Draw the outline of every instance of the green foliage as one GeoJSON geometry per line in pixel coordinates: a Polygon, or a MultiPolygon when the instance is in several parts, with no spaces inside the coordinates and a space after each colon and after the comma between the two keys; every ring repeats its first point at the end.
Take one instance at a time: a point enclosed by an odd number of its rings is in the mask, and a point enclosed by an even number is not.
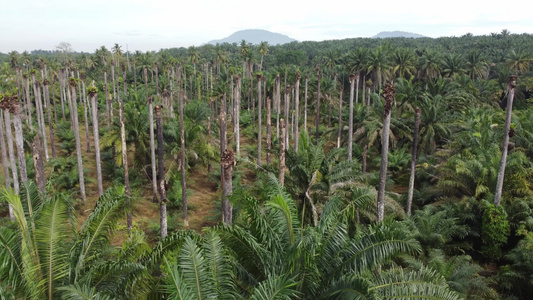
{"type": "Polygon", "coordinates": [[[496,206],[493,204],[486,203],[484,209],[482,220],[482,236],[483,244],[482,251],[486,256],[492,260],[498,260],[502,255],[502,249],[506,244],[511,231],[505,210],[503,206],[496,206]]]}

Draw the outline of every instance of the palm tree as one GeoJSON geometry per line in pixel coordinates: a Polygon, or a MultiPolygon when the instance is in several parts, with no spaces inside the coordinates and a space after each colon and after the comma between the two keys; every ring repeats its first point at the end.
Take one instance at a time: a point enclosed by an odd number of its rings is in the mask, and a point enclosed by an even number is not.
{"type": "Polygon", "coordinates": [[[415,123],[413,137],[413,141],[410,167],[411,167],[409,182],[408,191],[407,204],[407,208],[406,210],[407,216],[411,216],[411,210],[414,188],[416,162],[418,142],[420,122],[420,117],[421,111],[419,107],[416,107],[415,112],[415,123]]]}
{"type": "MultiPolygon", "coordinates": [[[[148,99],[149,121],[150,143],[151,160],[152,178],[153,198],[153,202],[156,203],[158,202],[157,197],[158,192],[156,172],[155,144],[154,137],[154,131],[153,108],[153,97],[149,96],[147,91],[146,91],[148,99]]],[[[147,80],[147,72],[145,67],[145,80],[147,80]]],[[[147,86],[147,81],[146,84],[147,86]]]]}
{"type": "Polygon", "coordinates": [[[392,62],[393,71],[396,76],[400,78],[410,78],[416,74],[416,68],[415,64],[416,64],[414,52],[408,48],[397,48],[393,53],[391,58],[392,62]]]}
{"type": "Polygon", "coordinates": [[[101,166],[100,150],[100,146],[99,137],[100,139],[99,130],[98,108],[97,95],[97,90],[95,86],[90,86],[87,91],[89,96],[91,100],[92,105],[93,129],[93,134],[95,151],[97,180],[98,192],[99,197],[103,195],[102,173],[101,166]]]}
{"type": "Polygon", "coordinates": [[[262,137],[262,107],[261,90],[261,86],[262,74],[258,74],[256,75],[257,81],[257,86],[258,108],[258,140],[257,149],[258,153],[257,162],[257,166],[260,167],[261,163],[261,159],[262,153],[261,149],[262,137]]]}
{"type": "Polygon", "coordinates": [[[354,93],[355,79],[355,75],[351,74],[349,78],[350,78],[350,91],[349,108],[349,112],[348,133],[348,160],[351,160],[352,158],[353,135],[353,105],[354,93]]]}
{"type": "Polygon", "coordinates": [[[447,53],[443,58],[443,65],[442,72],[445,77],[453,77],[456,75],[461,75],[465,73],[466,71],[463,67],[463,59],[461,55],[460,54],[452,53],[447,53]]]}
{"type": "Polygon", "coordinates": [[[466,61],[466,68],[467,72],[472,80],[479,78],[485,78],[488,74],[489,67],[486,61],[482,55],[479,51],[474,49],[467,54],[466,61]]]}
{"type": "Polygon", "coordinates": [[[419,73],[421,78],[428,79],[433,79],[437,78],[440,73],[442,62],[440,54],[436,50],[426,49],[423,54],[419,59],[418,66],[419,73]]]}
{"type": "Polygon", "coordinates": [[[167,225],[166,194],[166,182],[164,174],[164,145],[163,138],[162,115],[162,106],[156,105],[154,108],[156,116],[157,138],[158,145],[157,149],[158,159],[158,174],[157,178],[158,186],[160,211],[160,223],[161,239],[165,238],[167,235],[167,225]]]}
{"type": "Polygon", "coordinates": [[[184,226],[187,228],[189,227],[188,218],[188,207],[187,196],[186,173],[186,168],[185,145],[185,134],[184,123],[183,106],[183,102],[184,94],[183,90],[180,90],[178,96],[179,106],[180,138],[181,167],[182,199],[182,206],[184,222],[184,226]]]}
{"type": "Polygon", "coordinates": [[[86,201],[85,186],[83,168],[83,163],[81,153],[81,145],[79,131],[78,112],[77,108],[76,89],[76,79],[72,77],[69,80],[69,84],[71,88],[72,99],[71,104],[71,110],[72,120],[73,124],[72,124],[75,137],[76,146],[77,160],[78,171],[80,192],[83,203],[86,201]]]}
{"type": "Polygon", "coordinates": [[[267,54],[269,51],[269,47],[268,42],[264,41],[262,41],[259,45],[258,47],[260,55],[261,55],[260,68],[260,70],[262,70],[262,66],[264,58],[267,54]]]}
{"type": "Polygon", "coordinates": [[[389,150],[389,135],[390,131],[391,109],[391,104],[394,100],[395,92],[394,85],[388,83],[384,91],[383,95],[385,99],[385,108],[383,126],[382,142],[381,161],[377,202],[377,221],[380,222],[384,220],[385,192],[386,179],[387,175],[387,170],[389,150]]]}
{"type": "Polygon", "coordinates": [[[368,69],[367,67],[368,73],[366,74],[371,74],[374,85],[374,89],[376,88],[381,89],[382,82],[386,80],[390,77],[391,73],[391,68],[389,60],[388,54],[384,48],[380,46],[370,53],[368,60],[368,69]]]}
{"type": "Polygon", "coordinates": [[[525,73],[529,70],[531,62],[533,61],[533,59],[529,53],[523,50],[519,51],[512,49],[509,53],[505,61],[506,66],[508,67],[510,71],[520,75],[525,73]]]}

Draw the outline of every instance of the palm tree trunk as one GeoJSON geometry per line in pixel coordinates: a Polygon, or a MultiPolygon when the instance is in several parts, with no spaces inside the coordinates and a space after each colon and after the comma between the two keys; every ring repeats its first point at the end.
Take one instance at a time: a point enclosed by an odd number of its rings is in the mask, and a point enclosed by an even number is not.
{"type": "Polygon", "coordinates": [[[134,78],[134,86],[136,93],[137,91],[137,74],[135,61],[133,62],[134,78]]]}
{"type": "Polygon", "coordinates": [[[33,111],[31,98],[30,96],[29,79],[26,75],[22,75],[24,76],[26,95],[26,99],[27,109],[29,124],[31,130],[33,133],[32,109],[33,111]]]}
{"type": "MultiPolygon", "coordinates": [[[[115,65],[114,60],[111,60],[111,71],[113,86],[113,100],[117,99],[116,95],[117,91],[117,84],[115,76],[115,65]]],[[[113,117],[112,106],[111,104],[111,117],[113,117]]]]}
{"type": "Polygon", "coordinates": [[[75,137],[77,158],[79,181],[80,190],[82,201],[85,202],[86,198],[84,180],[83,165],[81,153],[82,153],[81,148],[81,144],[79,130],[76,95],[76,85],[75,80],[71,77],[70,84],[72,93],[73,101],[71,101],[71,114],[73,117],[73,124],[75,137]]]}
{"type": "Polygon", "coordinates": [[[354,92],[355,80],[355,76],[354,74],[350,74],[349,78],[350,84],[350,90],[349,109],[348,136],[348,160],[352,160],[352,156],[353,136],[353,110],[354,92]]]}
{"type": "Polygon", "coordinates": [[[296,153],[298,153],[299,147],[299,97],[300,81],[301,75],[300,77],[299,71],[296,76],[295,93],[295,144],[295,149],[296,153]]]}
{"type": "Polygon", "coordinates": [[[152,179],[153,195],[154,193],[153,199],[154,203],[158,203],[157,196],[158,192],[157,185],[157,180],[155,151],[154,130],[153,121],[154,123],[153,116],[153,108],[152,97],[148,95],[149,113],[149,120],[150,140],[151,162],[152,175],[152,179]]]}
{"type": "Polygon", "coordinates": [[[183,104],[184,92],[181,90],[178,96],[179,100],[180,127],[180,138],[181,166],[181,170],[182,198],[182,205],[184,222],[184,226],[187,228],[189,227],[188,216],[188,204],[187,195],[186,172],[186,159],[185,152],[184,123],[183,108],[183,104]]]}
{"type": "MultiPolygon", "coordinates": [[[[118,97],[119,105],[119,116],[121,131],[122,156],[122,161],[124,173],[124,179],[126,200],[127,212],[127,225],[128,235],[131,231],[132,227],[132,218],[130,197],[131,195],[129,176],[128,163],[128,156],[126,140],[125,132],[124,115],[124,107],[123,102],[120,96],[118,97]]],[[[122,69],[125,70],[125,68],[122,69]]]]}
{"type": "Polygon", "coordinates": [[[308,95],[308,76],[305,76],[305,83],[304,100],[304,128],[307,132],[307,113],[308,95]]]}
{"type": "Polygon", "coordinates": [[[261,163],[261,159],[262,153],[261,149],[262,137],[262,106],[261,89],[261,85],[262,75],[257,75],[257,87],[258,105],[257,104],[258,111],[258,149],[257,166],[260,167],[261,163]]]}
{"type": "Polygon", "coordinates": [[[9,110],[5,110],[4,112],[6,131],[7,142],[10,165],[12,173],[13,183],[15,194],[19,195],[19,184],[17,168],[15,154],[13,143],[13,136],[12,129],[11,118],[9,110]]]}
{"type": "Polygon", "coordinates": [[[156,105],[154,108],[156,115],[157,136],[158,144],[158,189],[160,197],[160,217],[161,239],[165,238],[167,235],[167,230],[166,195],[166,185],[164,173],[164,149],[162,121],[162,108],[160,105],[156,105]]]}
{"type": "Polygon", "coordinates": [[[55,89],[55,81],[56,77],[54,76],[52,76],[51,86],[52,92],[52,96],[51,100],[50,100],[53,106],[54,124],[56,124],[58,123],[57,116],[56,102],[55,89]]]}
{"type": "Polygon", "coordinates": [[[386,182],[388,161],[389,143],[390,128],[391,114],[391,104],[394,98],[394,84],[387,84],[383,92],[383,95],[385,99],[385,107],[382,136],[382,146],[381,165],[380,170],[378,191],[377,202],[377,222],[380,222],[384,220],[385,192],[385,188],[386,182]]]}
{"type": "Polygon", "coordinates": [[[362,162],[362,173],[366,173],[367,163],[367,157],[368,145],[365,145],[363,149],[362,162]]]}
{"type": "Polygon", "coordinates": [[[39,114],[38,118],[40,119],[41,127],[41,131],[43,139],[43,143],[45,158],[47,162],[49,158],[47,143],[47,139],[45,127],[44,114],[43,101],[42,101],[40,84],[37,80],[36,84],[37,88],[36,98],[35,99],[37,104],[36,104],[39,108],[38,110],[39,114]]]}
{"type": "Polygon", "coordinates": [[[289,105],[290,107],[289,100],[290,88],[288,85],[285,89],[285,98],[284,102],[285,118],[285,148],[288,149],[289,149],[289,123],[289,105]]]}
{"type": "Polygon", "coordinates": [[[85,123],[86,143],[86,152],[89,153],[90,151],[90,140],[88,114],[88,103],[86,95],[85,77],[85,73],[81,73],[81,79],[83,96],[84,116],[85,123]]]}
{"type": "Polygon", "coordinates": [[[317,71],[317,81],[318,79],[317,88],[317,106],[315,122],[316,133],[315,134],[316,138],[316,142],[318,145],[319,135],[319,125],[320,111],[320,107],[321,87],[321,76],[320,71],[317,71]]]}
{"type": "Polygon", "coordinates": [[[222,202],[222,220],[226,225],[231,225],[232,221],[232,208],[228,198],[232,191],[232,171],[233,161],[231,161],[233,154],[230,150],[227,149],[227,125],[226,102],[226,94],[224,94],[222,98],[221,106],[220,111],[220,129],[221,173],[221,180],[223,189],[222,202]],[[227,165],[231,163],[231,166],[227,165]]]}
{"type": "Polygon", "coordinates": [[[285,125],[283,117],[281,120],[280,118],[280,131],[281,129],[280,137],[279,141],[280,141],[279,165],[279,180],[280,184],[283,188],[284,184],[285,176],[285,147],[286,139],[285,141],[286,130],[285,125]]]}
{"type": "Polygon", "coordinates": [[[276,131],[277,135],[276,137],[279,141],[280,135],[280,119],[279,121],[281,106],[281,91],[280,80],[280,76],[278,73],[275,80],[276,86],[275,104],[276,114],[276,131]]]}
{"type": "Polygon", "coordinates": [[[272,142],[271,129],[271,101],[270,97],[267,97],[266,100],[267,110],[266,131],[266,145],[267,149],[266,154],[266,160],[267,164],[270,164],[271,160],[270,155],[271,146],[272,142]]]}
{"type": "Polygon", "coordinates": [[[24,183],[27,181],[27,173],[25,156],[24,147],[23,133],[22,129],[21,110],[20,104],[21,103],[17,102],[12,105],[11,110],[13,113],[13,123],[15,131],[15,143],[17,148],[17,152],[21,182],[24,183]]]}
{"type": "Polygon", "coordinates": [[[94,143],[96,162],[97,183],[98,187],[99,197],[103,195],[102,172],[101,167],[99,136],[98,110],[97,96],[96,90],[90,90],[89,95],[91,98],[93,114],[93,129],[94,143]]]}
{"type": "Polygon", "coordinates": [[[108,96],[108,92],[107,73],[107,68],[104,68],[104,76],[105,94],[105,98],[107,113],[107,127],[108,131],[110,129],[111,119],[111,103],[108,96]]]}
{"type": "Polygon", "coordinates": [[[236,78],[235,95],[235,105],[234,112],[235,120],[234,131],[236,146],[236,152],[237,156],[240,156],[240,118],[241,100],[240,96],[241,86],[241,76],[237,74],[236,78]]]}
{"type": "Polygon", "coordinates": [[[38,133],[34,138],[32,145],[33,155],[33,159],[35,174],[35,180],[40,190],[44,193],[46,190],[46,180],[44,170],[44,165],[42,155],[42,143],[38,133]]]}
{"type": "Polygon", "coordinates": [[[416,107],[415,112],[415,124],[413,138],[412,154],[410,167],[411,167],[409,183],[408,189],[407,206],[407,216],[411,216],[411,211],[414,189],[415,174],[416,164],[417,150],[419,134],[420,120],[420,116],[421,112],[419,107],[416,107]]]}
{"type": "Polygon", "coordinates": [[[155,70],[156,86],[156,94],[158,95],[160,94],[159,83],[158,67],[158,63],[156,61],[155,66],[155,70]]]}
{"type": "Polygon", "coordinates": [[[341,144],[342,125],[342,114],[343,90],[341,86],[339,100],[339,105],[338,124],[338,129],[337,144],[337,148],[340,148],[341,144]]]}
{"type": "Polygon", "coordinates": [[[505,172],[508,150],[511,125],[512,109],[516,84],[517,76],[512,74],[509,78],[507,89],[507,101],[506,116],[505,125],[504,136],[500,166],[498,173],[495,194],[494,205],[499,207],[501,200],[502,196],[503,184],[505,172]]]}
{"type": "Polygon", "coordinates": [[[52,158],[56,158],[55,148],[54,131],[54,127],[52,123],[52,119],[51,114],[49,90],[49,84],[47,79],[46,78],[43,82],[44,95],[45,101],[48,105],[47,106],[47,113],[48,121],[51,146],[52,158]]]}
{"type": "MultiPolygon", "coordinates": [[[[2,157],[2,165],[4,172],[5,186],[8,191],[11,185],[11,180],[9,172],[9,164],[7,155],[8,151],[7,147],[6,146],[6,142],[4,128],[4,122],[2,113],[0,111],[0,149],[2,157]]],[[[13,209],[13,208],[10,203],[8,206],[10,219],[15,222],[15,217],[13,209]]],[[[15,175],[15,182],[17,177],[15,175]]],[[[16,168],[15,171],[16,173],[16,168]]]]}

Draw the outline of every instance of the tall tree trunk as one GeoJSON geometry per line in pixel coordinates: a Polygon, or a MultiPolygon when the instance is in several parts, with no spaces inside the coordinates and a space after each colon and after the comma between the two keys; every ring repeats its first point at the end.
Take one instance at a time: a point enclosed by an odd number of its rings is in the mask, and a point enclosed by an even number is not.
{"type": "Polygon", "coordinates": [[[72,106],[71,111],[71,115],[73,116],[74,130],[76,146],[77,160],[79,180],[81,198],[84,203],[86,201],[86,197],[84,181],[83,165],[81,153],[81,144],[79,130],[76,95],[76,83],[74,78],[69,79],[73,100],[71,103],[72,106]]]}
{"type": "Polygon", "coordinates": [[[93,133],[95,153],[96,161],[96,165],[97,181],[99,197],[103,195],[102,171],[101,170],[100,146],[99,141],[99,133],[98,110],[98,106],[96,89],[93,87],[91,87],[88,94],[91,99],[92,104],[93,116],[93,133]]]}
{"type": "Polygon", "coordinates": [[[35,135],[33,143],[32,142],[33,159],[35,174],[35,180],[40,190],[44,193],[46,190],[46,180],[44,170],[44,166],[42,154],[42,143],[38,134],[35,135]]]}
{"type": "Polygon", "coordinates": [[[151,96],[148,96],[149,112],[149,120],[150,140],[151,162],[152,175],[153,199],[154,203],[158,203],[157,196],[158,191],[157,186],[157,180],[155,150],[154,130],[153,121],[154,123],[153,114],[153,100],[151,96]]]}
{"type": "Polygon", "coordinates": [[[276,137],[279,141],[280,135],[280,121],[281,99],[281,93],[280,76],[278,73],[275,80],[276,88],[276,92],[274,102],[276,113],[276,137]]]}
{"type": "MultiPolygon", "coordinates": [[[[2,165],[4,173],[5,182],[5,186],[9,191],[11,184],[11,180],[9,172],[9,164],[7,155],[8,151],[6,144],[5,134],[4,127],[4,122],[2,112],[0,112],[0,149],[2,157],[2,165]]],[[[15,217],[14,213],[13,208],[10,203],[8,205],[10,220],[15,221],[15,217]]],[[[14,179],[17,180],[17,178],[15,175],[14,179]]],[[[16,174],[16,169],[14,171],[16,174]]],[[[18,191],[15,192],[18,194],[18,191]]]]}
{"type": "Polygon", "coordinates": [[[280,119],[280,131],[281,129],[280,136],[280,140],[279,138],[280,143],[279,164],[279,181],[281,186],[284,186],[285,174],[285,140],[286,131],[285,124],[283,119],[284,118],[280,119]]]}
{"type": "Polygon", "coordinates": [[[56,158],[55,148],[54,131],[54,126],[52,122],[51,109],[49,91],[49,83],[47,79],[46,78],[43,82],[44,96],[44,100],[47,105],[47,113],[49,129],[51,149],[53,159],[54,158],[56,158]]]}
{"type": "Polygon", "coordinates": [[[85,123],[86,143],[86,152],[89,153],[90,151],[90,139],[88,115],[88,103],[86,94],[85,77],[85,73],[81,73],[80,80],[81,78],[83,96],[84,114],[85,123]]]}
{"type": "Polygon", "coordinates": [[[261,85],[262,75],[257,75],[257,89],[258,105],[257,104],[258,111],[258,149],[257,166],[259,167],[261,164],[261,159],[262,153],[261,149],[262,137],[262,106],[261,89],[261,85]]]}
{"type": "Polygon", "coordinates": [[[354,92],[355,80],[355,76],[356,75],[352,74],[349,76],[350,84],[350,89],[349,110],[349,114],[348,131],[349,129],[348,136],[348,160],[352,160],[353,135],[353,110],[354,92]]]}
{"type": "Polygon", "coordinates": [[[12,173],[13,183],[15,194],[19,195],[19,182],[16,161],[15,153],[13,143],[13,138],[11,117],[10,113],[9,108],[4,111],[6,134],[8,150],[10,165],[12,173]]]}
{"type": "Polygon", "coordinates": [[[156,93],[159,97],[160,92],[159,85],[158,64],[156,61],[155,66],[155,70],[156,86],[156,93]]]}
{"type": "Polygon", "coordinates": [[[39,114],[38,118],[40,119],[41,127],[41,133],[43,138],[45,159],[46,159],[47,162],[49,158],[48,154],[47,139],[47,137],[45,128],[44,113],[43,103],[42,99],[41,94],[40,82],[36,82],[37,91],[35,99],[36,100],[36,104],[39,108],[38,110],[39,114]]]}
{"type": "Polygon", "coordinates": [[[228,151],[232,155],[233,153],[227,149],[227,125],[226,102],[226,94],[224,94],[222,98],[220,112],[220,147],[221,155],[221,180],[223,189],[222,202],[222,220],[226,225],[231,225],[232,221],[232,207],[230,202],[228,198],[232,191],[232,169],[225,164],[229,163],[230,158],[226,155],[228,151]]]}
{"type": "Polygon", "coordinates": [[[299,97],[300,81],[301,77],[299,72],[298,71],[296,75],[295,94],[295,144],[295,150],[297,154],[299,150],[299,97]]]}
{"type": "Polygon", "coordinates": [[[241,76],[237,74],[236,78],[235,95],[235,112],[234,110],[235,120],[234,131],[236,146],[236,152],[237,156],[240,156],[240,119],[241,99],[240,95],[241,89],[241,76]]]}
{"type": "Polygon", "coordinates": [[[52,76],[51,86],[52,92],[51,103],[53,106],[53,112],[54,120],[54,124],[56,124],[58,123],[57,114],[56,102],[55,89],[55,80],[58,78],[55,76],[56,75],[52,76]]]}
{"type": "Polygon", "coordinates": [[[285,149],[289,149],[290,148],[289,143],[289,117],[290,95],[289,97],[290,92],[290,88],[288,85],[285,89],[284,107],[285,113],[285,149]]]}
{"type": "Polygon", "coordinates": [[[27,109],[29,124],[31,130],[33,133],[32,109],[33,111],[32,105],[31,96],[30,96],[29,79],[27,76],[28,75],[23,75],[26,93],[27,109]]]}
{"type": "Polygon", "coordinates": [[[384,220],[385,194],[385,189],[387,174],[388,159],[389,145],[390,125],[391,117],[391,104],[393,101],[395,93],[394,85],[389,83],[385,87],[383,93],[385,100],[384,118],[383,122],[382,139],[382,144],[381,165],[380,170],[378,191],[377,200],[377,222],[380,222],[384,220]]]}
{"type": "MultiPolygon", "coordinates": [[[[121,131],[122,156],[122,161],[124,173],[124,179],[126,200],[127,212],[127,229],[129,234],[132,227],[132,212],[131,214],[132,209],[130,199],[131,194],[129,177],[128,162],[128,156],[126,140],[125,132],[124,115],[124,105],[122,100],[120,96],[118,97],[119,105],[119,116],[121,131]]],[[[124,65],[123,67],[124,71],[125,69],[124,65]]]]}
{"type": "Polygon", "coordinates": [[[308,76],[305,76],[305,83],[304,100],[304,128],[307,132],[308,125],[307,124],[307,113],[308,95],[308,76]]]}
{"type": "Polygon", "coordinates": [[[134,76],[134,84],[135,92],[137,92],[137,74],[135,60],[133,63],[134,74],[133,72],[134,76]]]}
{"type": "Polygon", "coordinates": [[[342,125],[342,110],[343,94],[343,90],[341,86],[339,100],[339,105],[338,124],[338,129],[337,144],[337,148],[339,148],[341,147],[341,143],[342,125]]]}
{"type": "Polygon", "coordinates": [[[417,150],[419,134],[420,120],[420,116],[421,112],[419,107],[416,107],[415,112],[415,124],[413,138],[412,154],[410,168],[411,166],[410,174],[408,190],[407,205],[407,216],[411,216],[411,211],[414,189],[415,174],[416,166],[417,150]]]}
{"type": "Polygon", "coordinates": [[[166,186],[164,166],[164,149],[162,121],[162,108],[160,105],[156,105],[154,109],[156,114],[157,131],[158,149],[158,189],[160,197],[160,217],[161,239],[165,238],[167,235],[167,230],[166,195],[166,186]]]}
{"type": "MultiPolygon", "coordinates": [[[[113,100],[115,100],[117,99],[117,95],[116,95],[118,87],[117,89],[117,87],[118,83],[116,82],[115,73],[115,65],[114,60],[111,60],[111,71],[113,86],[113,100]]],[[[113,116],[113,113],[111,109],[111,116],[113,116]]],[[[112,106],[111,107],[112,109],[112,106]]]]}
{"type": "Polygon", "coordinates": [[[318,145],[319,136],[320,108],[321,88],[321,75],[319,69],[317,72],[317,81],[318,79],[317,88],[317,106],[315,122],[316,134],[315,132],[316,142],[318,145]]]}
{"type": "Polygon", "coordinates": [[[104,68],[104,78],[105,92],[104,96],[106,104],[107,114],[107,127],[108,131],[110,129],[111,119],[111,101],[109,100],[108,93],[107,73],[107,68],[104,68]]]}
{"type": "Polygon", "coordinates": [[[272,141],[271,124],[271,101],[270,97],[267,97],[266,99],[267,109],[266,132],[266,145],[267,149],[266,154],[266,160],[267,164],[270,164],[271,160],[270,155],[272,141]]]}
{"type": "Polygon", "coordinates": [[[494,204],[495,206],[499,206],[501,201],[505,171],[509,144],[510,130],[511,127],[512,109],[517,77],[516,75],[511,75],[508,82],[507,89],[507,99],[506,116],[505,125],[504,136],[500,166],[498,173],[495,193],[494,204]]]}
{"type": "Polygon", "coordinates": [[[363,149],[362,162],[362,173],[366,173],[367,163],[367,157],[368,145],[365,145],[363,149]]]}
{"type": "Polygon", "coordinates": [[[189,227],[188,214],[187,185],[186,182],[186,167],[187,165],[185,153],[184,123],[183,106],[183,102],[184,94],[181,90],[179,96],[178,94],[179,102],[180,128],[180,146],[181,166],[181,170],[182,198],[182,205],[184,222],[184,226],[187,228],[189,227]]]}

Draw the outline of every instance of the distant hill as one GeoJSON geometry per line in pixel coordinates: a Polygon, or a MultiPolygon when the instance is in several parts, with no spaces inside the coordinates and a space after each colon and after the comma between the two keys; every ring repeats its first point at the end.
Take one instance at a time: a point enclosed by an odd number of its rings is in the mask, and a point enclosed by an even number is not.
{"type": "Polygon", "coordinates": [[[397,37],[416,38],[422,38],[427,37],[419,34],[401,31],[383,31],[372,37],[375,38],[393,38],[397,37]]]}
{"type": "Polygon", "coordinates": [[[239,43],[244,39],[247,43],[251,43],[257,45],[264,41],[268,42],[271,45],[283,44],[292,42],[296,40],[282,34],[271,32],[266,30],[256,29],[250,29],[238,31],[227,37],[223,39],[209,41],[207,44],[228,43],[239,43]]]}

